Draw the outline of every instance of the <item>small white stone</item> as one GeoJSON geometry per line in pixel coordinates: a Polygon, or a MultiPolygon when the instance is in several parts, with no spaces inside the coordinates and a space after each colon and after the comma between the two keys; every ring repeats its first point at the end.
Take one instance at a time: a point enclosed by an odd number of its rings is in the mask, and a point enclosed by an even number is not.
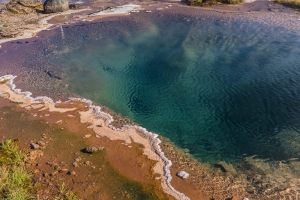
{"type": "Polygon", "coordinates": [[[179,171],[179,173],[178,171],[176,175],[181,178],[184,179],[188,178],[189,174],[187,172],[183,171],[179,171]]]}

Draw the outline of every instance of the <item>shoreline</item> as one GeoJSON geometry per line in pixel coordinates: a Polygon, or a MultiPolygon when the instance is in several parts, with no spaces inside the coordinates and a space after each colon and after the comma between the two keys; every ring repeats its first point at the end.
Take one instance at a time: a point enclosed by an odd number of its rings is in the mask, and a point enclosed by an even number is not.
{"type": "Polygon", "coordinates": [[[50,14],[46,14],[44,15],[49,15],[40,18],[36,25],[37,27],[34,29],[25,30],[22,35],[19,35],[15,37],[10,38],[6,38],[0,39],[0,47],[1,49],[1,44],[17,40],[20,40],[32,38],[36,36],[39,33],[44,30],[46,30],[50,28],[56,24],[54,24],[48,23],[48,21],[55,17],[59,16],[64,15],[72,14],[82,12],[89,10],[90,9],[82,9],[78,10],[70,10],[60,13],[50,14]]]}
{"type": "MultiPolygon", "coordinates": [[[[102,111],[99,106],[94,106],[90,100],[77,98],[72,98],[68,101],[61,102],[59,101],[54,102],[51,98],[38,96],[33,99],[30,92],[23,92],[14,85],[13,80],[15,77],[10,75],[0,76],[0,97],[7,99],[18,108],[28,110],[31,114],[33,118],[38,118],[43,119],[43,114],[49,118],[49,114],[59,116],[50,122],[50,126],[65,123],[67,122],[57,119],[65,119],[60,115],[64,115],[68,118],[79,118],[79,122],[89,133],[83,132],[85,138],[90,138],[94,140],[98,138],[106,138],[110,141],[115,142],[130,149],[138,144],[142,146],[141,150],[148,160],[155,163],[152,169],[154,174],[160,174],[154,178],[159,181],[165,194],[169,194],[176,199],[191,199],[204,200],[210,198],[219,199],[230,198],[233,200],[240,200],[244,197],[251,199],[273,199],[277,197],[276,193],[266,194],[257,193],[260,187],[255,184],[270,184],[272,190],[281,187],[285,188],[285,181],[291,181],[291,187],[282,190],[278,195],[282,196],[289,195],[290,191],[293,193],[297,187],[298,178],[294,174],[290,172],[290,169],[299,165],[300,163],[294,159],[287,163],[281,162],[267,163],[266,160],[256,159],[252,157],[246,157],[244,161],[234,165],[223,162],[219,162],[215,164],[201,163],[195,159],[188,153],[177,147],[167,139],[162,138],[162,142],[156,135],[139,126],[132,126],[126,125],[122,128],[115,128],[109,124],[114,120],[110,115],[102,111]],[[175,174],[182,169],[191,175],[186,179],[181,179],[175,174]],[[236,171],[238,166],[245,166],[251,166],[250,169],[239,169],[240,171],[236,171]],[[248,192],[251,187],[254,193],[248,192]],[[272,176],[275,169],[276,177],[272,176]],[[263,170],[267,170],[265,175],[263,170]]],[[[113,159],[121,159],[114,156],[113,159]]],[[[71,147],[75,144],[72,141],[71,147]]]]}
{"type": "MultiPolygon", "coordinates": [[[[104,123],[109,129],[116,129],[113,131],[122,131],[122,129],[114,128],[111,124],[113,121],[111,115],[104,112],[96,106],[94,106],[90,100],[83,99],[77,98],[72,98],[67,102],[74,101],[81,101],[90,105],[88,106],[95,111],[88,113],[81,113],[82,119],[82,123],[89,123],[93,124],[89,127],[96,132],[100,128],[96,126],[100,123],[104,123]],[[104,119],[91,120],[96,114],[96,113],[104,119]]],[[[161,152],[160,145],[156,143],[160,142],[156,134],[147,131],[141,127],[137,126],[124,126],[124,130],[133,128],[141,133],[144,133],[147,138],[148,136],[148,142],[152,140],[156,142],[154,146],[155,151],[161,152]]],[[[50,98],[41,97],[41,98],[37,97],[33,100],[44,100],[49,101],[49,109],[53,111],[58,111],[55,106],[51,106],[51,103],[55,104],[59,104],[61,102],[55,102],[50,98]]],[[[203,8],[188,8],[193,9],[205,10],[208,12],[214,12],[224,14],[223,10],[218,10],[203,8]]],[[[250,13],[241,11],[235,11],[233,12],[227,12],[231,15],[240,14],[246,15],[257,14],[254,12],[250,13]]],[[[163,181],[166,183],[165,188],[171,188],[168,184],[172,181],[166,178],[163,181]]],[[[132,137],[131,132],[125,137],[121,136],[120,137],[129,143],[128,137],[132,137]]],[[[297,15],[291,16],[288,14],[284,13],[280,14],[292,19],[297,17],[297,15]]],[[[169,175],[175,176],[173,175],[175,174],[170,172],[170,167],[173,168],[169,164],[169,160],[165,162],[168,163],[168,167],[169,175]]],[[[156,156],[152,154],[154,152],[152,151],[147,152],[152,159],[155,159],[156,156]]],[[[61,13],[57,16],[51,16],[52,19],[56,17],[60,18],[66,13],[61,13]]],[[[163,173],[161,164],[159,168],[155,168],[158,172],[163,173]]],[[[85,19],[83,19],[78,21],[74,21],[74,23],[78,23],[84,21],[89,21],[85,19]]],[[[96,17],[91,21],[101,20],[102,17],[96,17]]],[[[101,133],[99,133],[102,137],[108,135],[101,133]]],[[[32,93],[26,93],[29,99],[31,94],[32,93]]],[[[182,5],[178,5],[178,7],[187,7],[182,5]]],[[[12,38],[12,40],[20,40],[17,38],[12,38]]],[[[107,17],[118,17],[116,16],[104,16],[107,17]]],[[[52,27],[58,24],[52,24],[52,27]]],[[[136,138],[135,142],[140,139],[136,138]]],[[[160,164],[165,163],[163,160],[160,164]]],[[[165,5],[165,3],[161,3],[161,4],[165,5]]],[[[21,92],[19,89],[17,92],[21,92]]],[[[186,198],[183,195],[182,198],[186,198]]],[[[82,11],[81,9],[77,12],[82,11]]],[[[150,148],[151,145],[147,147],[150,148]]],[[[235,198],[239,199],[236,196],[235,198]]],[[[273,13],[269,13],[269,15],[271,14],[273,13]]],[[[89,19],[91,18],[86,18],[89,19]]],[[[1,44],[1,39],[0,42],[1,44]]],[[[163,155],[164,157],[164,152],[163,155]]]]}
{"type": "Polygon", "coordinates": [[[127,145],[132,143],[131,141],[144,146],[144,153],[148,158],[157,162],[153,169],[155,173],[160,175],[161,184],[164,192],[180,200],[189,200],[189,198],[182,193],[176,190],[170,183],[172,179],[171,173],[169,168],[172,164],[172,162],[166,158],[159,145],[162,142],[158,139],[158,135],[147,131],[145,128],[138,126],[134,126],[126,125],[121,128],[116,128],[111,125],[113,118],[111,115],[102,111],[100,106],[94,106],[91,100],[76,98],[70,98],[70,100],[65,102],[58,101],[54,102],[51,98],[43,96],[31,97],[31,93],[27,91],[23,92],[19,89],[17,89],[13,81],[16,77],[12,75],[7,75],[0,77],[0,82],[6,82],[0,86],[1,97],[7,98],[11,101],[18,104],[22,107],[29,107],[35,104],[45,104],[39,111],[48,110],[51,112],[58,112],[63,113],[76,110],[76,107],[72,108],[58,108],[55,106],[61,103],[81,102],[86,104],[89,109],[88,111],[80,112],[80,122],[86,124],[91,124],[86,128],[92,128],[95,134],[101,137],[105,136],[111,140],[123,140],[127,145]],[[105,133],[102,133],[103,129],[105,129],[105,133]]]}
{"type": "MultiPolygon", "coordinates": [[[[152,1],[148,2],[133,2],[136,4],[124,2],[119,5],[111,5],[112,7],[107,6],[107,3],[103,3],[107,8],[103,9],[102,3],[90,3],[77,10],[69,10],[64,12],[58,13],[40,15],[37,22],[33,28],[26,28],[21,35],[14,37],[0,39],[0,49],[2,44],[17,40],[29,39],[37,36],[41,31],[50,29],[51,27],[56,28],[60,26],[68,24],[69,25],[82,22],[93,22],[103,18],[118,17],[123,17],[132,14],[137,14],[140,12],[163,12],[172,6],[175,6],[179,8],[191,9],[198,9],[207,12],[215,12],[221,14],[241,14],[245,15],[254,14],[271,14],[282,15],[286,17],[293,17],[300,21],[300,17],[299,13],[295,12],[295,9],[289,8],[278,3],[267,1],[256,1],[239,4],[230,4],[214,5],[205,7],[193,6],[189,6],[181,2],[165,2],[161,1],[155,2],[152,1]],[[72,16],[72,19],[61,19],[67,15],[71,16],[72,14],[76,14],[76,17],[72,16]],[[86,11],[90,11],[90,13],[86,13],[86,11]],[[58,21],[54,19],[58,17],[58,21]]],[[[179,11],[177,8],[175,12],[179,11]]]]}

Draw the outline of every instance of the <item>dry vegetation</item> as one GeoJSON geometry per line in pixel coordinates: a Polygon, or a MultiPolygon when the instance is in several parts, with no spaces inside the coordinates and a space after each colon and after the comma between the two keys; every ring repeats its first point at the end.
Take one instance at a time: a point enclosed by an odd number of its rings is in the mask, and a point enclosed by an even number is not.
{"type": "Polygon", "coordinates": [[[0,151],[1,155],[0,160],[0,199],[22,200],[30,199],[34,198],[32,197],[29,191],[31,187],[31,178],[30,174],[26,172],[24,162],[25,154],[18,150],[18,148],[11,139],[1,143],[1,147],[0,151]]]}
{"type": "Polygon", "coordinates": [[[293,6],[300,7],[300,0],[276,0],[275,2],[290,6],[293,6]]]}
{"type": "Polygon", "coordinates": [[[186,0],[187,4],[193,6],[204,6],[220,4],[235,4],[242,3],[245,1],[243,0],[186,0]]]}

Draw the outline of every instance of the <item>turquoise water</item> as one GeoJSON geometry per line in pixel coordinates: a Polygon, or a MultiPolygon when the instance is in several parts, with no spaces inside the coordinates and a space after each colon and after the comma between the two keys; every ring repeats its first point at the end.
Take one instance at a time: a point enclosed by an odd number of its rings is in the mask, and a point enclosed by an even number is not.
{"type": "Polygon", "coordinates": [[[291,146],[289,141],[295,141],[300,135],[299,129],[300,113],[300,70],[299,66],[300,46],[300,34],[277,26],[270,26],[257,22],[245,22],[241,20],[224,20],[213,17],[197,18],[180,15],[168,15],[163,17],[155,16],[151,18],[126,18],[120,21],[98,22],[73,26],[63,26],[65,39],[62,39],[60,31],[56,31],[44,44],[55,46],[43,51],[43,58],[53,66],[52,70],[58,70],[62,75],[62,80],[68,90],[102,104],[128,117],[142,126],[168,138],[181,148],[185,148],[195,157],[201,161],[212,162],[219,160],[234,161],[244,156],[257,155],[262,158],[278,160],[299,156],[300,149],[298,145],[291,146]]]}

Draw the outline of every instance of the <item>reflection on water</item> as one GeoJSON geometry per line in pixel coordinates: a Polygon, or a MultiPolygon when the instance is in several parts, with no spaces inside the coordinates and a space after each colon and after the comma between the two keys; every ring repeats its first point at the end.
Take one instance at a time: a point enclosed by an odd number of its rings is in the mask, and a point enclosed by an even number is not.
{"type": "Polygon", "coordinates": [[[56,60],[51,60],[51,64],[58,65],[65,75],[69,90],[103,104],[139,123],[149,129],[170,138],[177,145],[183,148],[187,148],[192,155],[202,161],[233,160],[239,159],[243,155],[257,155],[262,158],[268,158],[279,160],[297,156],[299,151],[288,151],[284,149],[289,146],[278,138],[282,132],[292,132],[297,135],[299,127],[298,122],[300,110],[298,103],[300,92],[298,84],[299,80],[298,57],[300,53],[299,42],[299,35],[274,26],[270,35],[269,27],[254,22],[246,24],[235,20],[225,21],[208,18],[204,20],[178,16],[155,18],[151,20],[129,21],[125,23],[111,22],[64,28],[66,41],[75,47],[68,51],[53,51],[51,56],[56,56],[56,60]],[[82,34],[77,42],[73,44],[72,37],[75,32],[82,34]],[[95,29],[100,28],[101,32],[95,33],[88,32],[88,28],[95,29]]]}

